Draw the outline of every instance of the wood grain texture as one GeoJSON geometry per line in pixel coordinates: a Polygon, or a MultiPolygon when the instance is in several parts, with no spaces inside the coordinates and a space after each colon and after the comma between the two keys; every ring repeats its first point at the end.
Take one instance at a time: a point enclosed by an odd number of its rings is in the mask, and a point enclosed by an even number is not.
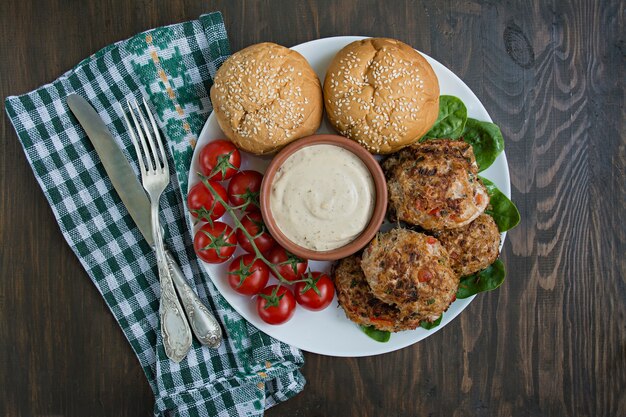
{"type": "MultiPolygon", "coordinates": [[[[498,291],[480,295],[455,321],[431,337],[401,351],[369,358],[347,359],[307,354],[303,371],[308,381],[304,393],[266,412],[270,416],[626,416],[626,131],[624,84],[626,77],[625,1],[531,1],[292,1],[197,2],[180,0],[131,2],[116,0],[94,2],[10,0],[0,2],[0,96],[25,92],[53,79],[99,48],[151,27],[195,18],[205,11],[222,10],[233,51],[260,41],[272,41],[288,46],[316,38],[340,35],[364,35],[396,37],[436,58],[462,78],[477,95],[504,133],[514,199],[522,215],[522,224],[508,234],[502,255],[510,275],[498,291]]],[[[138,416],[151,414],[154,398],[139,366],[120,329],[64,240],[29,168],[7,116],[1,118],[0,171],[0,416],[138,416]]]]}

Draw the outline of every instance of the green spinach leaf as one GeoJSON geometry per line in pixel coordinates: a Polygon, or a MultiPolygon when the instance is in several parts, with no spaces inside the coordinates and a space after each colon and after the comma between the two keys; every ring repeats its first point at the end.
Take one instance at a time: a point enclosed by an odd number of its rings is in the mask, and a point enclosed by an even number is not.
{"type": "Polygon", "coordinates": [[[481,292],[490,291],[499,287],[504,281],[506,274],[504,264],[498,258],[495,262],[483,270],[472,275],[466,276],[461,278],[457,294],[458,299],[466,298],[481,292]]]}
{"type": "Polygon", "coordinates": [[[464,141],[471,144],[473,149],[477,164],[479,168],[479,172],[483,171],[493,164],[496,158],[504,149],[504,140],[500,129],[495,123],[480,121],[472,118],[468,118],[463,131],[462,136],[464,141]]]}
{"type": "Polygon", "coordinates": [[[390,331],[382,331],[377,329],[373,326],[366,326],[360,325],[361,330],[368,336],[373,339],[379,342],[384,343],[390,340],[390,331]]]}
{"type": "Polygon", "coordinates": [[[492,216],[497,225],[500,232],[503,232],[511,229],[520,223],[520,214],[514,203],[508,198],[496,187],[494,183],[482,177],[480,177],[485,186],[490,197],[490,204],[484,212],[489,215],[492,216]]]}
{"type": "Polygon", "coordinates": [[[449,138],[456,139],[463,133],[465,124],[467,119],[467,109],[463,102],[458,98],[454,96],[442,95],[439,99],[439,112],[437,120],[429,132],[427,132],[423,140],[427,138],[449,138]]]}
{"type": "Polygon", "coordinates": [[[423,329],[429,330],[439,326],[442,320],[443,314],[439,317],[439,318],[432,322],[424,321],[420,322],[420,327],[425,328],[423,329]]]}

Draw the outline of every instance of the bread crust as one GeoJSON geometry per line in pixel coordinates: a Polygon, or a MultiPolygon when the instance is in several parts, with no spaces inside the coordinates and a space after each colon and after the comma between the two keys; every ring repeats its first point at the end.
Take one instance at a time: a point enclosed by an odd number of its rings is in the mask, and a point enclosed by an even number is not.
{"type": "Polygon", "coordinates": [[[357,141],[373,153],[386,154],[394,152],[419,140],[432,126],[437,118],[439,110],[439,85],[437,77],[427,60],[410,46],[400,41],[387,38],[370,38],[351,43],[338,52],[328,68],[324,83],[324,104],[330,123],[343,135],[357,141]]]}
{"type": "Polygon", "coordinates": [[[323,103],[321,85],[317,76],[305,58],[297,52],[276,44],[267,42],[250,46],[237,52],[227,59],[216,73],[210,95],[217,121],[225,134],[239,149],[259,155],[276,152],[285,145],[299,138],[314,134],[320,126],[323,112],[323,103]]]}

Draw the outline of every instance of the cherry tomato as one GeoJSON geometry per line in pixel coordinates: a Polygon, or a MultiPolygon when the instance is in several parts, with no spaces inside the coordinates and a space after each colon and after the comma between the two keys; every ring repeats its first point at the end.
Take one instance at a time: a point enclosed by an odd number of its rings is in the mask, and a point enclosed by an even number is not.
{"type": "MultiPolygon", "coordinates": [[[[263,222],[261,213],[257,212],[252,212],[245,215],[241,220],[241,222],[246,231],[253,237],[254,243],[261,253],[266,254],[275,245],[275,241],[273,238],[268,232],[263,222]]],[[[238,243],[244,250],[250,253],[254,253],[254,250],[248,239],[240,228],[236,233],[238,243]]]]}
{"type": "Polygon", "coordinates": [[[274,264],[276,268],[283,278],[289,281],[294,281],[300,278],[306,271],[309,262],[300,258],[292,254],[282,247],[277,245],[271,251],[267,259],[274,264]]]}
{"type": "Polygon", "coordinates": [[[222,263],[229,259],[236,248],[236,237],[232,227],[216,220],[213,224],[204,224],[196,233],[194,237],[194,248],[198,256],[204,261],[208,263],[222,263]]]}
{"type": "Polygon", "coordinates": [[[236,206],[241,206],[246,204],[245,209],[248,212],[260,210],[259,196],[263,175],[257,171],[249,170],[245,170],[237,173],[231,178],[228,188],[228,198],[231,203],[236,206]]]}
{"type": "Polygon", "coordinates": [[[310,310],[317,311],[325,309],[332,301],[334,297],[334,285],[329,276],[320,272],[308,272],[304,281],[296,283],[294,287],[295,297],[298,303],[303,307],[310,310]]]}
{"type": "Polygon", "coordinates": [[[241,163],[241,154],[231,141],[223,140],[215,140],[204,146],[200,153],[199,159],[200,169],[203,175],[212,180],[221,181],[230,178],[239,170],[241,163]]]}
{"type": "Polygon", "coordinates": [[[265,263],[259,259],[254,260],[255,256],[251,254],[246,254],[236,257],[228,268],[228,281],[231,287],[237,292],[244,295],[254,295],[264,288],[269,279],[269,269],[265,263]]]}
{"type": "Polygon", "coordinates": [[[293,316],[296,306],[296,302],[294,296],[291,291],[284,286],[271,285],[263,289],[257,296],[257,312],[262,320],[273,325],[285,323],[293,316]]]}
{"type": "MultiPolygon", "coordinates": [[[[212,220],[216,220],[223,216],[226,210],[224,206],[216,201],[212,193],[202,181],[201,183],[195,184],[190,190],[187,199],[187,204],[190,211],[193,216],[205,221],[212,220]]],[[[224,187],[220,184],[214,181],[209,181],[210,185],[224,201],[227,201],[227,193],[224,187]]]]}

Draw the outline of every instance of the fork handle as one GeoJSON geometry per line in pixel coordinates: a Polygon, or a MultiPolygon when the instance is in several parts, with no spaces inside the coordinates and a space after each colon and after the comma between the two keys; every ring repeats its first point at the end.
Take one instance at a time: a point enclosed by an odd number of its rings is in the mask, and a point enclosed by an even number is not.
{"type": "Polygon", "coordinates": [[[202,302],[188,283],[178,265],[169,251],[166,249],[165,251],[172,279],[177,290],[195,336],[202,344],[214,348],[220,347],[222,339],[222,332],[219,324],[211,312],[202,302]]]}
{"type": "Polygon", "coordinates": [[[165,251],[159,223],[158,210],[158,199],[151,201],[151,211],[154,241],[161,288],[161,297],[159,310],[161,322],[161,330],[163,342],[166,354],[172,361],[179,362],[187,355],[192,343],[192,337],[189,325],[175,291],[165,251]]]}

